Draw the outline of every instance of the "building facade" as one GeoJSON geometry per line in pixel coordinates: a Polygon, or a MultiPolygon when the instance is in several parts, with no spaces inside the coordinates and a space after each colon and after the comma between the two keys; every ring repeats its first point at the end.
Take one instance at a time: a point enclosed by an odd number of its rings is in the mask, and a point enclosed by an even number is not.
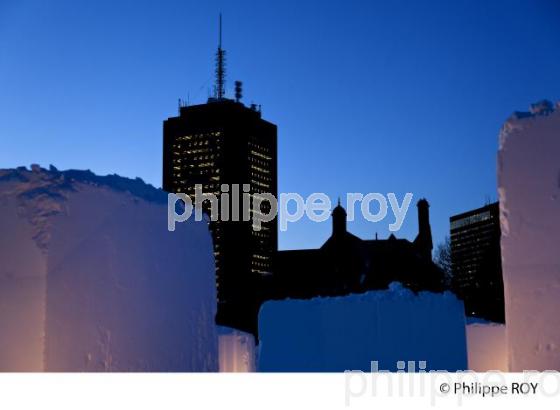
{"type": "MultiPolygon", "coordinates": [[[[246,107],[241,103],[225,99],[211,100],[205,104],[181,107],[179,116],[166,119],[163,129],[163,189],[168,192],[185,193],[195,200],[195,186],[200,185],[203,193],[212,193],[220,199],[217,220],[209,221],[214,243],[218,308],[217,323],[253,332],[256,324],[247,319],[255,316],[251,313],[259,307],[259,283],[264,276],[271,274],[274,255],[277,248],[277,221],[263,222],[259,231],[253,229],[252,215],[259,210],[253,208],[252,200],[249,209],[251,219],[244,221],[243,203],[257,193],[277,194],[277,126],[262,119],[259,110],[246,107]],[[229,203],[227,214],[221,211],[224,205],[222,201],[229,203]],[[238,203],[236,216],[234,201],[238,203]]],[[[205,210],[210,211],[212,203],[207,200],[202,204],[205,210]]]]}
{"type": "Polygon", "coordinates": [[[217,324],[232,327],[257,334],[257,320],[258,310],[263,299],[261,292],[263,279],[272,274],[277,245],[277,219],[260,223],[260,229],[254,229],[253,222],[256,213],[269,213],[271,204],[264,202],[256,207],[252,200],[254,194],[270,194],[277,198],[277,126],[262,118],[260,108],[253,104],[247,108],[241,101],[241,82],[235,82],[235,100],[225,98],[225,52],[221,45],[221,21],[220,17],[220,40],[216,56],[216,79],[214,96],[204,104],[187,106],[180,104],[178,116],[169,118],[163,123],[163,189],[168,192],[187,194],[195,204],[197,195],[203,196],[202,208],[210,217],[209,226],[213,239],[218,307],[216,320],[217,324]],[[213,194],[217,201],[208,198],[205,194],[213,194]]]}
{"type": "Polygon", "coordinates": [[[505,322],[504,311],[504,297],[500,245],[501,232],[499,218],[499,204],[496,202],[480,208],[450,217],[451,258],[453,278],[452,283],[453,290],[464,302],[466,315],[501,323],[505,322]]]}
{"type": "Polygon", "coordinates": [[[370,239],[364,240],[347,231],[346,220],[346,212],[340,204],[332,210],[332,234],[319,249],[289,250],[279,251],[275,273],[266,287],[268,299],[299,298],[309,298],[321,296],[334,296],[365,292],[371,290],[386,289],[391,282],[399,282],[413,291],[428,290],[438,292],[443,291],[443,272],[432,262],[432,240],[429,219],[429,203],[424,198],[418,202],[419,232],[415,240],[398,239],[392,234],[386,239],[370,239]]]}

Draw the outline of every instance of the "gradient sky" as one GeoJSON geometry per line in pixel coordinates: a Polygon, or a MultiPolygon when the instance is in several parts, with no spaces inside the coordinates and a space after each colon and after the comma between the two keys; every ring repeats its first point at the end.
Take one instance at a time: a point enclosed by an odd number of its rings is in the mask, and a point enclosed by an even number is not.
{"type": "MultiPolygon", "coordinates": [[[[35,163],[66,168],[90,169],[99,174],[117,173],[161,186],[162,120],[177,113],[177,99],[190,97],[190,103],[204,103],[212,87],[213,59],[217,41],[217,21],[220,10],[224,19],[224,47],[228,53],[228,93],[230,97],[234,79],[244,80],[244,102],[262,104],[264,118],[279,125],[279,188],[281,192],[326,192],[333,199],[348,192],[414,193],[414,203],[423,196],[429,200],[435,242],[440,242],[449,230],[448,216],[480,206],[489,200],[496,200],[496,153],[499,128],[514,110],[526,110],[529,104],[543,98],[560,100],[560,2],[554,0],[502,1],[279,1],[152,1],[0,0],[0,169],[35,163]]],[[[331,231],[330,221],[319,224],[304,220],[280,235],[280,248],[320,247],[331,231]]],[[[376,224],[361,220],[348,225],[351,231],[364,238],[387,237],[390,219],[376,224]]],[[[413,239],[417,230],[416,209],[413,205],[398,236],[413,239]]]]}

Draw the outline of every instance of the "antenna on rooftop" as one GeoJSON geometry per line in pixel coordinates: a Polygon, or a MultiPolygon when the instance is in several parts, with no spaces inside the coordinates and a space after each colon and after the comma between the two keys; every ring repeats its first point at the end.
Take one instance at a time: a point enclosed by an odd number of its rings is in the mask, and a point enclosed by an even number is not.
{"type": "Polygon", "coordinates": [[[219,36],[218,49],[216,55],[216,73],[215,98],[219,100],[223,99],[225,95],[225,56],[226,52],[222,48],[222,15],[220,12],[219,19],[219,36]]]}
{"type": "Polygon", "coordinates": [[[235,81],[235,98],[236,102],[240,102],[240,101],[242,98],[242,82],[240,81],[235,81]]]}

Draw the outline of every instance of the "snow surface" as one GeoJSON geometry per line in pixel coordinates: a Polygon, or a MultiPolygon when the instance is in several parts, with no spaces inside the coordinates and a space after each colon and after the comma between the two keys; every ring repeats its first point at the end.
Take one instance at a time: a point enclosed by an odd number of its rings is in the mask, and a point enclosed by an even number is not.
{"type": "Polygon", "coordinates": [[[214,321],[216,306],[214,267],[211,238],[206,223],[192,220],[177,226],[176,232],[167,232],[167,195],[138,179],[134,180],[113,176],[99,177],[88,171],[59,171],[52,167],[49,171],[33,165],[32,169],[0,170],[0,307],[0,371],[218,371],[218,336],[214,321]]]}
{"type": "Polygon", "coordinates": [[[257,350],[254,335],[239,330],[225,327],[218,327],[219,335],[219,372],[256,372],[257,350]]]}
{"type": "Polygon", "coordinates": [[[500,133],[500,146],[498,156],[498,179],[502,236],[501,241],[504,282],[509,366],[511,371],[536,370],[560,370],[560,265],[560,106],[545,101],[533,105],[530,112],[514,114],[504,125],[500,133]]]}
{"type": "Polygon", "coordinates": [[[495,371],[508,371],[506,335],[506,328],[504,324],[482,321],[468,322],[466,329],[468,353],[468,364],[469,370],[480,372],[495,371]]]}
{"type": "Polygon", "coordinates": [[[415,361],[417,370],[421,361],[426,361],[426,370],[445,370],[454,371],[467,369],[467,359],[464,310],[462,302],[449,292],[441,294],[422,292],[416,295],[396,282],[387,290],[370,292],[339,297],[319,298],[308,300],[295,300],[269,301],[262,306],[259,316],[260,349],[258,366],[259,371],[304,372],[314,372],[354,370],[371,371],[371,361],[378,361],[379,370],[397,371],[397,361],[415,361]]]}

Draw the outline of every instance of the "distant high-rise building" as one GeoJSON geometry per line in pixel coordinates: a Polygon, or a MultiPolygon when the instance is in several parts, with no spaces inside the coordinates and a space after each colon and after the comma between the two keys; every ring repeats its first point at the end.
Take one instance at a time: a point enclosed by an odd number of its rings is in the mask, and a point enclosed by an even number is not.
{"type": "Polygon", "coordinates": [[[453,275],[452,286],[457,295],[464,301],[466,314],[470,316],[477,317],[497,322],[504,322],[504,297],[500,245],[500,238],[499,205],[497,202],[487,206],[450,217],[451,251],[452,269],[453,275]]]}
{"type": "MultiPolygon", "coordinates": [[[[243,220],[242,206],[244,194],[269,193],[277,197],[277,126],[261,118],[260,108],[253,104],[247,108],[241,101],[241,84],[236,82],[236,100],[225,98],[225,52],[221,47],[221,39],[217,55],[215,95],[205,104],[179,107],[179,116],[166,119],[163,126],[163,190],[170,192],[182,192],[194,198],[196,185],[201,184],[203,193],[213,193],[219,197],[228,190],[230,215],[226,218],[221,212],[219,220],[209,222],[214,244],[218,306],[217,323],[255,333],[257,332],[257,314],[261,301],[260,282],[273,271],[273,261],[277,248],[277,221],[263,222],[260,231],[254,230],[251,220],[243,220]],[[233,202],[239,200],[239,221],[234,221],[233,202]]],[[[257,212],[251,201],[250,214],[257,212]]],[[[204,204],[207,210],[211,204],[207,201],[204,204]]]]}

